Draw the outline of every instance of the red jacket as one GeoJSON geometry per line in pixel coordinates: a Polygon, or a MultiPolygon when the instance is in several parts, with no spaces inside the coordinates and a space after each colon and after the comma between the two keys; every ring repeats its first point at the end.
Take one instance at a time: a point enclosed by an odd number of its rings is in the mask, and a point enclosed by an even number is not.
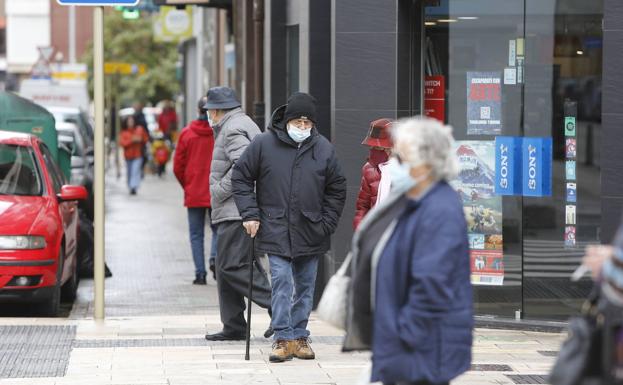
{"type": "Polygon", "coordinates": [[[175,152],[173,168],[175,176],[184,189],[184,205],[187,207],[211,207],[210,202],[210,189],[209,180],[214,144],[214,136],[213,131],[208,122],[204,120],[194,120],[186,127],[182,131],[179,137],[175,152]]]}
{"type": "Polygon", "coordinates": [[[125,159],[130,160],[143,157],[143,149],[145,145],[149,140],[148,135],[145,130],[142,126],[136,126],[133,128],[126,129],[121,131],[119,141],[120,146],[124,148],[124,155],[125,159]]]}
{"type": "Polygon", "coordinates": [[[168,134],[177,129],[177,117],[176,113],[174,109],[166,109],[158,116],[158,124],[159,130],[165,134],[168,134]]]}
{"type": "Polygon", "coordinates": [[[356,229],[363,218],[367,213],[375,204],[377,199],[378,189],[381,178],[381,172],[377,164],[376,166],[369,161],[363,165],[362,172],[361,184],[356,204],[356,208],[353,226],[356,229]]]}

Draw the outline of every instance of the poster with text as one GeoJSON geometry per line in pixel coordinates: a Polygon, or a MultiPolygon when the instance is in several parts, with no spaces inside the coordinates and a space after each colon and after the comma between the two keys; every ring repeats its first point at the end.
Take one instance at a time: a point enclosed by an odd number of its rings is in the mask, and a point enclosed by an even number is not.
{"type": "Polygon", "coordinates": [[[502,90],[501,86],[502,76],[500,72],[467,72],[467,135],[498,135],[502,133],[502,90]]]}
{"type": "Polygon", "coordinates": [[[470,259],[472,275],[471,276],[471,281],[473,285],[490,285],[494,286],[503,285],[504,275],[503,251],[478,250],[470,250],[470,259]]]}
{"type": "Polygon", "coordinates": [[[503,261],[502,214],[502,196],[495,196],[495,141],[456,141],[456,153],[459,163],[459,175],[451,184],[459,194],[462,200],[468,227],[468,234],[472,259],[472,283],[483,285],[502,285],[504,276],[503,261]],[[476,270],[476,260],[481,268],[476,270]],[[487,267],[495,265],[495,270],[487,267]],[[498,278],[481,278],[485,276],[498,278]]]}

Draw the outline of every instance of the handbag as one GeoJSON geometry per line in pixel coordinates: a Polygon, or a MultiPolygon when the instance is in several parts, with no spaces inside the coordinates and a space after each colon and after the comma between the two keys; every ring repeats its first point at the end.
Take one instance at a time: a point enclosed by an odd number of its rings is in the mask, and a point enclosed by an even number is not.
{"type": "Polygon", "coordinates": [[[598,306],[600,291],[597,285],[582,308],[582,315],[571,319],[568,328],[568,336],[561,347],[560,352],[550,374],[550,384],[555,385],[603,385],[602,364],[603,328],[604,317],[598,306]]]}
{"type": "Polygon", "coordinates": [[[352,253],[349,253],[339,269],[330,279],[326,286],[323,294],[317,308],[317,314],[319,319],[341,330],[345,330],[346,326],[346,319],[348,299],[348,290],[351,280],[351,278],[345,274],[348,268],[352,257],[352,253]]]}

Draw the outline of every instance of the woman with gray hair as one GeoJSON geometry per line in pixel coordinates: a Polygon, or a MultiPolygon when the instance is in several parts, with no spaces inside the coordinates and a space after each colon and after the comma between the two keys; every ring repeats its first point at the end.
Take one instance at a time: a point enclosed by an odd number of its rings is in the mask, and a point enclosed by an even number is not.
{"type": "Polygon", "coordinates": [[[470,368],[473,319],[467,227],[460,198],[447,182],[456,176],[457,165],[451,128],[432,119],[418,117],[398,121],[393,130],[394,156],[391,162],[392,195],[365,217],[353,238],[351,270],[352,283],[349,292],[347,328],[344,350],[372,350],[372,365],[371,382],[380,381],[386,384],[445,384],[470,368]]]}

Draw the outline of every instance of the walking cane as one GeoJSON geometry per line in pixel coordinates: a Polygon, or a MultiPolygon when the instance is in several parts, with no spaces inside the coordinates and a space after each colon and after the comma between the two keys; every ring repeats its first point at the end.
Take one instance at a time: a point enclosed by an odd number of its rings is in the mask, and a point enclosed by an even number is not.
{"type": "Polygon", "coordinates": [[[250,347],[251,325],[251,311],[252,303],[253,281],[254,259],[255,243],[255,239],[253,236],[251,239],[251,246],[249,254],[249,267],[250,271],[249,274],[248,293],[247,316],[246,342],[246,349],[245,360],[250,360],[250,347]]]}

